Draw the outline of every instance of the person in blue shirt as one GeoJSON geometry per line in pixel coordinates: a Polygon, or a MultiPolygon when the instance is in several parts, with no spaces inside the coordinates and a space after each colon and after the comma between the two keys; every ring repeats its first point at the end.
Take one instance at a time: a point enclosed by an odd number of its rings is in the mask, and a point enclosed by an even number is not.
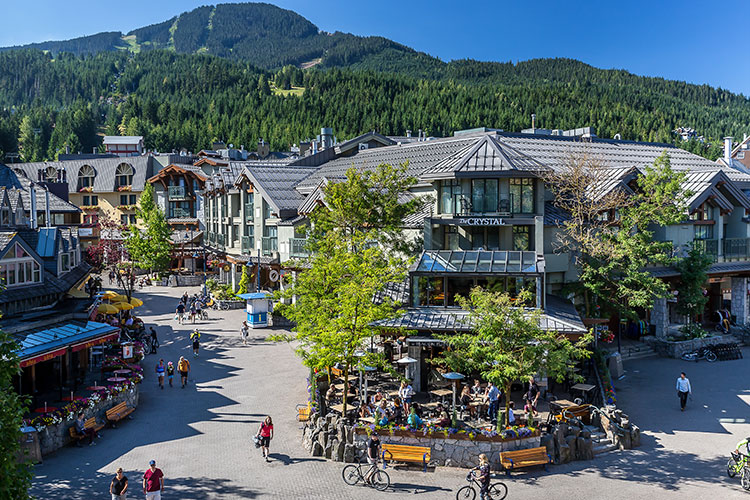
{"type": "Polygon", "coordinates": [[[407,422],[408,426],[412,428],[416,429],[420,428],[423,424],[423,420],[418,416],[413,405],[410,409],[410,413],[407,422]]]}
{"type": "Polygon", "coordinates": [[[680,377],[677,379],[676,386],[677,393],[680,400],[681,411],[684,411],[688,397],[688,396],[692,394],[690,382],[686,376],[685,372],[681,372],[680,377]]]}
{"type": "Polygon", "coordinates": [[[490,381],[488,384],[485,395],[488,399],[489,403],[488,413],[488,417],[491,422],[496,420],[499,407],[499,402],[500,392],[498,388],[490,381]]]}

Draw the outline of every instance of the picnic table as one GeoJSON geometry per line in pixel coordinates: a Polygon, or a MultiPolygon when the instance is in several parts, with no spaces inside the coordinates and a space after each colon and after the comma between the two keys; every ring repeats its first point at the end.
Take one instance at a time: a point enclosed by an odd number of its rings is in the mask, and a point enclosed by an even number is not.
{"type": "Polygon", "coordinates": [[[371,424],[375,424],[375,419],[372,417],[360,417],[358,420],[365,423],[371,424]]]}
{"type": "MultiPolygon", "coordinates": [[[[331,410],[337,411],[338,413],[343,414],[344,409],[343,407],[343,403],[335,405],[333,405],[327,407],[331,410]]],[[[350,403],[348,404],[347,405],[347,410],[351,411],[357,409],[357,405],[355,405],[350,403]]]]}
{"type": "Polygon", "coordinates": [[[452,395],[453,391],[450,389],[438,389],[428,392],[431,394],[441,399],[441,400],[448,396],[452,395]]]}
{"type": "Polygon", "coordinates": [[[577,406],[574,402],[568,400],[562,399],[558,400],[550,401],[549,404],[551,412],[559,412],[567,408],[577,406]]]}
{"type": "Polygon", "coordinates": [[[580,391],[584,399],[584,400],[588,400],[588,396],[589,392],[596,388],[597,386],[583,383],[577,383],[569,389],[572,391],[580,391]]]}

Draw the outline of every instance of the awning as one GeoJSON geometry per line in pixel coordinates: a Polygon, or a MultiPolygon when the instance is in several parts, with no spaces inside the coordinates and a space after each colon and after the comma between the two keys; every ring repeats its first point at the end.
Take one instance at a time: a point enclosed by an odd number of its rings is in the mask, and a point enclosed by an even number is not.
{"type": "Polygon", "coordinates": [[[544,272],[544,258],[532,251],[474,251],[424,251],[419,260],[409,271],[413,274],[429,274],[433,275],[456,274],[460,275],[471,274],[478,274],[484,276],[499,274],[540,274],[544,272]]]}
{"type": "Polygon", "coordinates": [[[78,351],[94,345],[116,339],[119,334],[119,329],[110,325],[91,321],[73,321],[49,326],[44,328],[31,330],[14,334],[14,338],[21,344],[21,348],[18,352],[21,367],[29,366],[64,355],[69,347],[74,351],[78,351]]]}

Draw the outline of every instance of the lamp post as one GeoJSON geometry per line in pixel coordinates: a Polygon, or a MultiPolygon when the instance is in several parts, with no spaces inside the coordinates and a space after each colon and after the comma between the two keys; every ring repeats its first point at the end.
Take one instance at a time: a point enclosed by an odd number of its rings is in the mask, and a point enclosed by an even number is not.
{"type": "MultiPolygon", "coordinates": [[[[364,382],[364,399],[365,403],[367,402],[368,382],[367,373],[365,373],[364,382]]],[[[363,369],[364,372],[370,372],[377,371],[375,367],[368,366],[364,366],[363,369]]]]}
{"type": "Polygon", "coordinates": [[[353,355],[358,358],[358,365],[357,363],[359,375],[358,386],[358,392],[361,406],[362,402],[362,373],[361,358],[367,354],[362,350],[358,349],[354,351],[353,355]]]}
{"type": "Polygon", "coordinates": [[[465,378],[465,375],[455,372],[447,372],[449,373],[442,374],[443,378],[451,381],[453,386],[453,413],[455,413],[456,399],[456,385],[457,381],[465,378]]]}
{"type": "Polygon", "coordinates": [[[405,377],[411,381],[410,371],[411,373],[410,366],[419,361],[409,356],[405,356],[397,361],[396,364],[404,365],[405,369],[405,377]]]}

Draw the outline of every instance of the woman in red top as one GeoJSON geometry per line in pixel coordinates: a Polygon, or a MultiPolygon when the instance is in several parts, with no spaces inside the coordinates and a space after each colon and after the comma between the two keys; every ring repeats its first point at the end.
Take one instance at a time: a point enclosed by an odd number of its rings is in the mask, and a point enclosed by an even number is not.
{"type": "Polygon", "coordinates": [[[273,425],[271,417],[267,416],[260,426],[258,432],[257,436],[259,437],[260,442],[263,456],[267,462],[271,462],[268,456],[270,442],[273,437],[273,425]]]}

